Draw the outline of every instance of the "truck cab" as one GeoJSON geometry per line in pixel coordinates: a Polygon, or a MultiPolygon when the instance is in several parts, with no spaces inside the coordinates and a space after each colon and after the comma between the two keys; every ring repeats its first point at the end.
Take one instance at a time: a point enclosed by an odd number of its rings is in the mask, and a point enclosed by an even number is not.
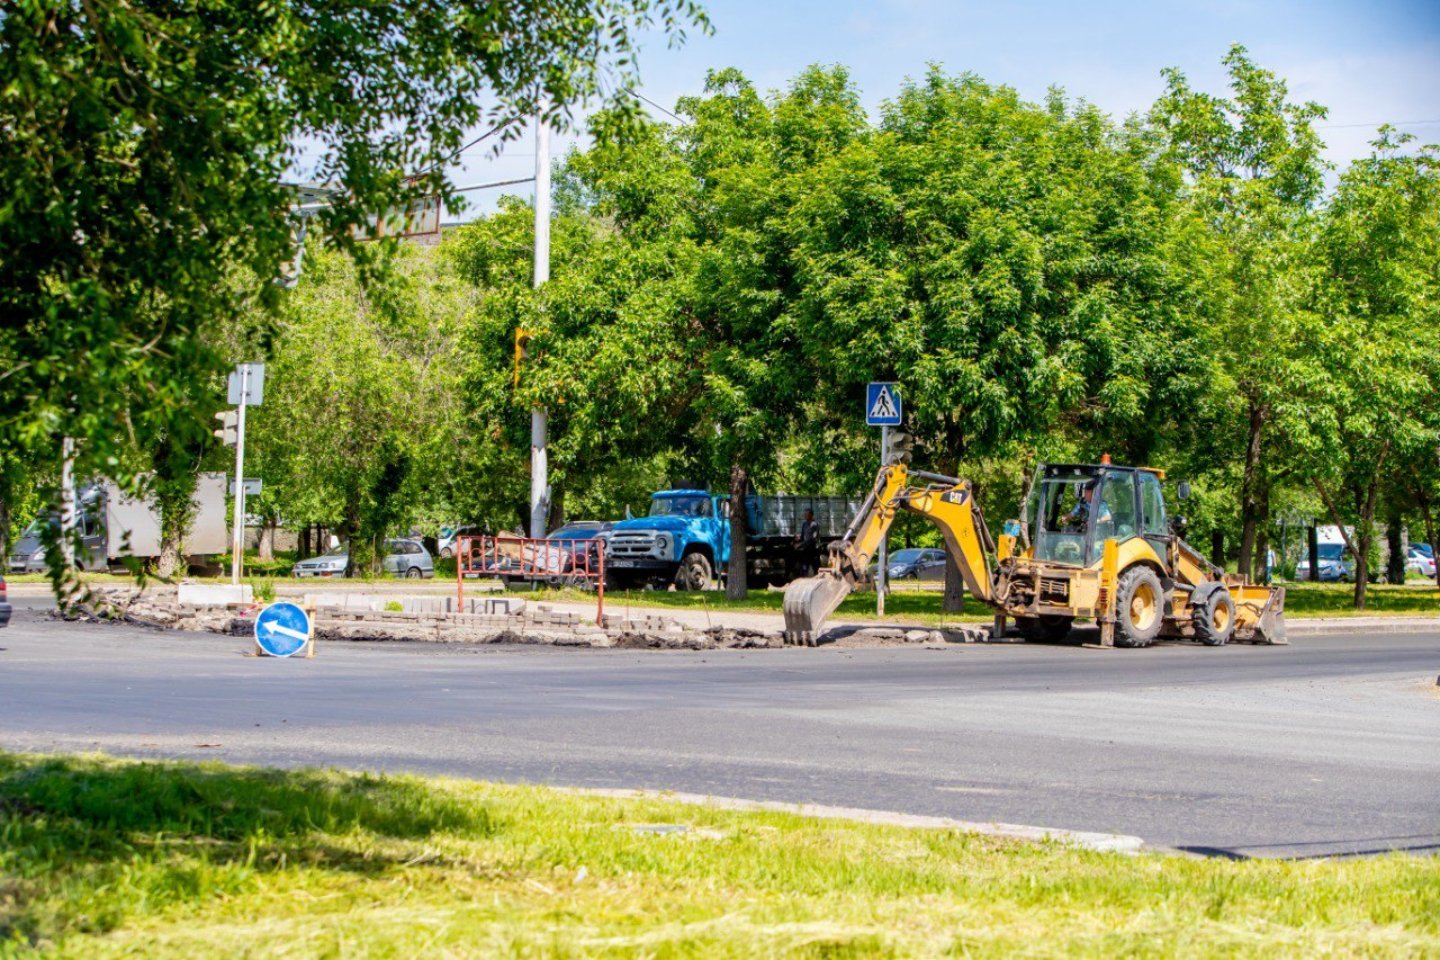
{"type": "Polygon", "coordinates": [[[728,499],[700,489],[674,489],[653,493],[648,514],[618,522],[606,537],[605,565],[612,583],[622,588],[638,586],[648,582],[668,584],[673,581],[682,589],[705,589],[713,583],[717,573],[729,560],[729,538],[728,499]]]}
{"type": "MultiPolygon", "coordinates": [[[[623,589],[649,583],[664,585],[674,582],[679,589],[698,590],[713,587],[730,559],[730,497],[701,489],[683,488],[655,492],[651,497],[648,515],[618,522],[604,537],[606,544],[605,565],[610,583],[623,589]]],[[[759,496],[746,497],[748,528],[753,534],[763,530],[759,496]]]]}

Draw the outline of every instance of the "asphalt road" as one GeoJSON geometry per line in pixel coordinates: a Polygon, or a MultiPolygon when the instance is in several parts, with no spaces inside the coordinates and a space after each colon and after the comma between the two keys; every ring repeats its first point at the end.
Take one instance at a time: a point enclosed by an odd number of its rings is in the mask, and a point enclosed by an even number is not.
{"type": "Polygon", "coordinates": [[[1137,835],[1153,845],[1232,856],[1309,856],[1391,850],[1440,851],[1440,634],[1305,637],[1286,647],[1169,645],[1135,652],[1009,644],[922,648],[669,652],[331,643],[313,661],[250,658],[245,640],[126,627],[62,624],[40,618],[41,601],[19,600],[14,624],[0,633],[0,746],[17,751],[97,750],[135,756],[221,759],[232,762],[449,773],[480,778],[595,787],[641,787],[764,800],[806,802],[1137,835]]]}

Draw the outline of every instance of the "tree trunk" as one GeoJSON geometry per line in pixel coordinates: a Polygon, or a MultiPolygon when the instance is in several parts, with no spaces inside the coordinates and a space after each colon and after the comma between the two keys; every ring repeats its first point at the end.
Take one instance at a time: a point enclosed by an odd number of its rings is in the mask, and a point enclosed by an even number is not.
{"type": "Polygon", "coordinates": [[[1308,578],[1309,582],[1319,582],[1318,526],[1312,523],[1307,532],[1307,549],[1309,565],[1308,578]]]}
{"type": "Polygon", "coordinates": [[[963,611],[964,603],[964,583],[962,574],[951,551],[947,549],[945,553],[946,557],[944,577],[944,591],[942,603],[942,611],[949,613],[959,613],[963,611]]]}
{"type": "Polygon", "coordinates": [[[744,467],[737,463],[732,466],[730,481],[730,552],[727,570],[726,595],[728,599],[744,600],[748,593],[747,549],[748,538],[746,500],[749,486],[748,474],[744,467]]]}
{"type": "Polygon", "coordinates": [[[1386,581],[1391,584],[1405,583],[1405,547],[1402,541],[1403,533],[1403,520],[1396,508],[1392,506],[1387,522],[1386,533],[1387,548],[1386,581]]]}
{"type": "Polygon", "coordinates": [[[1262,508],[1263,485],[1261,456],[1263,430],[1268,413],[1266,406],[1261,404],[1250,407],[1248,435],[1244,465],[1241,508],[1242,532],[1237,571],[1244,573],[1251,571],[1258,525],[1262,508]]]}
{"type": "Polygon", "coordinates": [[[553,484],[551,488],[551,497],[547,519],[547,533],[563,526],[565,520],[564,513],[564,487],[560,484],[553,484]]]}
{"type": "Polygon", "coordinates": [[[1268,558],[1270,547],[1268,531],[1268,524],[1262,524],[1257,535],[1256,550],[1254,561],[1254,567],[1251,573],[1251,582],[1269,584],[1270,576],[1268,558]]]}
{"type": "Polygon", "coordinates": [[[302,560],[306,559],[312,556],[310,544],[311,538],[312,525],[307,523],[300,530],[297,546],[297,559],[302,560]]]}
{"type": "Polygon", "coordinates": [[[1214,529],[1211,535],[1211,561],[1216,566],[1223,569],[1225,565],[1224,542],[1224,535],[1223,531],[1219,529],[1214,529]]]}
{"type": "Polygon", "coordinates": [[[8,562],[10,550],[12,520],[12,512],[8,500],[0,495],[0,563],[8,562]]]}
{"type": "Polygon", "coordinates": [[[274,544],[276,528],[276,520],[272,517],[265,517],[262,522],[257,545],[257,559],[261,561],[274,561],[274,544]]]}
{"type": "Polygon", "coordinates": [[[181,476],[169,478],[161,481],[156,492],[160,516],[160,551],[156,564],[156,572],[159,577],[168,578],[184,574],[186,565],[182,553],[182,542],[192,522],[195,510],[194,497],[199,475],[188,472],[181,476]]]}

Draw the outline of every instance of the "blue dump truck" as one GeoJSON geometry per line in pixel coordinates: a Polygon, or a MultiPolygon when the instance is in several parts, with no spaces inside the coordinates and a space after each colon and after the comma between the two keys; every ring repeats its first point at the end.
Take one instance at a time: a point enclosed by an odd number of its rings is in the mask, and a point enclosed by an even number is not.
{"type": "MultiPolygon", "coordinates": [[[[680,589],[699,590],[715,588],[726,571],[730,556],[730,497],[698,489],[674,489],[653,493],[648,516],[622,520],[605,534],[607,583],[614,588],[626,589],[652,585],[663,589],[673,583],[680,589]]],[[[829,543],[842,537],[850,521],[863,504],[860,498],[813,496],[754,496],[746,497],[747,536],[747,572],[751,586],[786,582],[803,573],[805,565],[817,558],[803,556],[796,546],[806,510],[814,511],[822,559],[829,543]]]]}

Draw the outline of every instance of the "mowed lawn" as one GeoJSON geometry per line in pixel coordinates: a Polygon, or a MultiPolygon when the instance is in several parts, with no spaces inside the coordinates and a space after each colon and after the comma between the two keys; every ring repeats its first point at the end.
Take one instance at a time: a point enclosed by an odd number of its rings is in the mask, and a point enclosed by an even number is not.
{"type": "Polygon", "coordinates": [[[0,955],[78,957],[671,957],[1356,956],[1440,955],[1440,858],[1398,855],[1337,861],[1235,862],[1153,854],[1124,856],[945,831],[876,826],[640,800],[583,797],[537,788],[447,780],[0,754],[0,955]]]}

